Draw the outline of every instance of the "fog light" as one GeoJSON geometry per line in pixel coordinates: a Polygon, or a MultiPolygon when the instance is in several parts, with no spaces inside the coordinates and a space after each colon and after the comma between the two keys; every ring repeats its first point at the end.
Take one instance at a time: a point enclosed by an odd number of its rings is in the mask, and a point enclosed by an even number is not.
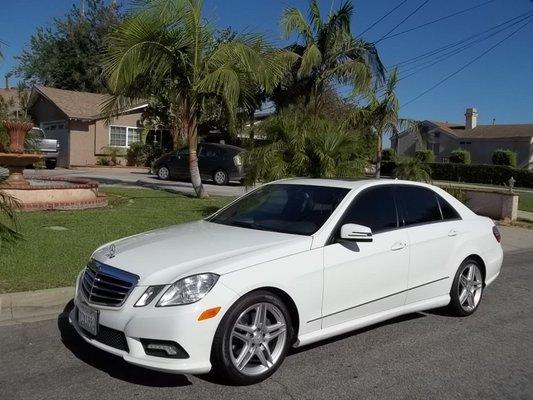
{"type": "Polygon", "coordinates": [[[145,339],[141,339],[142,344],[145,352],[148,355],[159,357],[184,359],[189,358],[188,353],[177,343],[170,341],[164,341],[145,339]]]}

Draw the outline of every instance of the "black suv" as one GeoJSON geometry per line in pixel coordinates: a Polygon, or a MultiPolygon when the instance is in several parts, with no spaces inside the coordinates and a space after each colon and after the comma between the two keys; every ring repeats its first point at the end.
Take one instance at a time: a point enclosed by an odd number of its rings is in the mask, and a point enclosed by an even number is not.
{"type": "MultiPolygon", "coordinates": [[[[243,173],[241,154],[245,149],[230,145],[214,143],[201,143],[198,148],[199,169],[202,180],[213,180],[216,185],[226,185],[230,181],[242,181],[244,176],[243,173]]],[[[189,149],[187,147],[166,154],[154,161],[151,171],[163,180],[174,179],[185,179],[190,178],[189,163],[189,149]]]]}

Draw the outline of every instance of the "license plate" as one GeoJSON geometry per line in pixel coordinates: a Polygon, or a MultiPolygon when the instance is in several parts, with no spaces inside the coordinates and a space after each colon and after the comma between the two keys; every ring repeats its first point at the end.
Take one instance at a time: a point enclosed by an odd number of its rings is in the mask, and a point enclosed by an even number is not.
{"type": "Polygon", "coordinates": [[[90,307],[82,303],[78,304],[78,322],[79,326],[91,334],[96,336],[98,332],[98,310],[93,309],[90,307]]]}

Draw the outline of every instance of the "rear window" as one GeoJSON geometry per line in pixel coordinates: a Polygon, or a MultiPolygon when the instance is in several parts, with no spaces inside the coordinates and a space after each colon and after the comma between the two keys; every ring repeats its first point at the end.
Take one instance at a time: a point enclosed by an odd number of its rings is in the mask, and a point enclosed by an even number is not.
{"type": "Polygon", "coordinates": [[[404,223],[406,226],[418,224],[435,222],[443,220],[442,218],[436,193],[429,189],[421,187],[411,186],[401,186],[396,189],[398,202],[402,205],[404,223]]]}
{"type": "Polygon", "coordinates": [[[440,205],[441,213],[442,211],[442,216],[444,220],[452,220],[461,219],[461,218],[458,212],[445,200],[441,197],[442,196],[437,195],[437,198],[440,205]]]}

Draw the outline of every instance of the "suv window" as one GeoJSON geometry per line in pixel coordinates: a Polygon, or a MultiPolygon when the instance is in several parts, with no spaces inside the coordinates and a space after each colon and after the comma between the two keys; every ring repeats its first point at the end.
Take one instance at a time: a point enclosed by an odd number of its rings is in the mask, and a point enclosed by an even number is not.
{"type": "Polygon", "coordinates": [[[445,200],[441,197],[442,196],[437,195],[438,200],[442,214],[443,219],[446,220],[452,220],[461,219],[461,218],[458,212],[445,200]]]}
{"type": "Polygon", "coordinates": [[[411,186],[401,186],[397,188],[397,198],[402,206],[404,222],[406,226],[424,223],[436,222],[442,220],[442,218],[436,193],[429,189],[421,187],[411,186]]]}
{"type": "Polygon", "coordinates": [[[202,145],[199,155],[199,157],[212,158],[217,158],[220,154],[219,150],[216,148],[210,146],[204,145],[202,145]]]}
{"type": "Polygon", "coordinates": [[[377,186],[365,190],[356,197],[343,217],[342,224],[353,223],[362,225],[371,228],[373,234],[383,231],[398,228],[398,219],[396,207],[391,187],[389,186],[377,186]]]}

